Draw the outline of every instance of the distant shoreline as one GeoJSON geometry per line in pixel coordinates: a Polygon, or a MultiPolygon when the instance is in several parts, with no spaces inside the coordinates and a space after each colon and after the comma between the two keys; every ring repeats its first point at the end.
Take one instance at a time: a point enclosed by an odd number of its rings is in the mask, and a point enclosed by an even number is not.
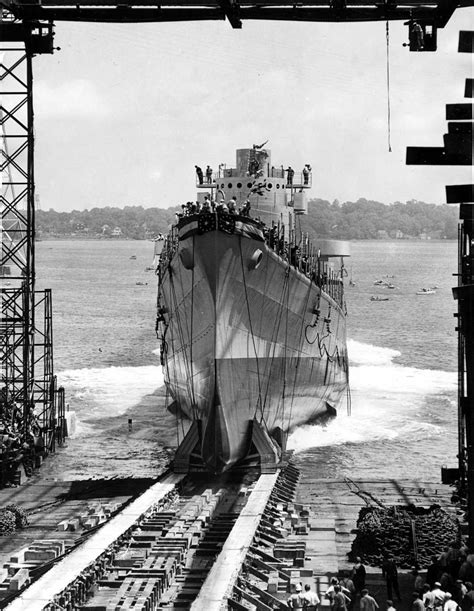
{"type": "MultiPolygon", "coordinates": [[[[75,236],[66,235],[62,236],[51,236],[47,235],[36,238],[35,242],[50,241],[95,241],[118,242],[154,242],[155,240],[148,238],[109,237],[75,236]]],[[[345,238],[319,237],[321,238],[314,238],[315,242],[318,239],[354,242],[366,242],[370,241],[381,242],[401,242],[408,241],[431,242],[456,242],[457,238],[425,238],[413,237],[393,238],[389,237],[385,238],[359,238],[355,239],[345,238]]]]}

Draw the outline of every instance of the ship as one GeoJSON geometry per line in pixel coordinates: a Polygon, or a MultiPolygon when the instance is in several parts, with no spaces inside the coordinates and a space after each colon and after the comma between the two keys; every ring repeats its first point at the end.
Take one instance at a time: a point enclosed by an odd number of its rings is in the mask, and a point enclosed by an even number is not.
{"type": "Polygon", "coordinates": [[[286,441],[289,434],[301,425],[319,422],[336,415],[347,395],[349,372],[346,339],[346,307],[344,295],[345,258],[350,255],[347,243],[329,240],[312,241],[302,227],[308,204],[306,192],[312,185],[312,170],[307,164],[302,172],[272,164],[270,151],[265,144],[237,150],[235,168],[221,164],[218,171],[196,169],[197,200],[183,205],[166,238],[159,242],[157,316],[156,327],[170,411],[176,418],[180,441],[174,459],[174,470],[180,472],[201,470],[218,473],[258,462],[262,472],[272,472],[286,454],[286,441]]]}

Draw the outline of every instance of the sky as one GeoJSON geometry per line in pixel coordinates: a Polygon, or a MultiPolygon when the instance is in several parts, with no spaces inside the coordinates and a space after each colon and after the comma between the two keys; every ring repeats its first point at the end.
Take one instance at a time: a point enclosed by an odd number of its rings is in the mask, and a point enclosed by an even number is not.
{"type": "Polygon", "coordinates": [[[389,48],[390,87],[387,86],[387,56],[385,23],[349,24],[244,21],[242,30],[234,30],[227,21],[165,24],[118,24],[56,23],[55,45],[62,50],[34,58],[34,97],[36,145],[36,187],[41,209],[64,211],[89,209],[94,207],[136,205],[167,208],[196,198],[194,165],[235,166],[235,150],[268,140],[273,166],[290,165],[299,172],[307,162],[313,167],[313,185],[308,197],[352,202],[362,197],[388,203],[413,199],[434,203],[445,203],[445,185],[472,183],[472,167],[426,167],[405,165],[406,146],[442,146],[446,130],[445,104],[471,101],[464,98],[465,78],[472,78],[472,54],[457,53],[459,30],[474,28],[474,8],[458,9],[445,28],[438,31],[438,52],[412,53],[402,44],[407,41],[407,29],[401,21],[390,23],[389,48]],[[392,153],[388,149],[388,98],[390,102],[390,134],[392,153]]]}

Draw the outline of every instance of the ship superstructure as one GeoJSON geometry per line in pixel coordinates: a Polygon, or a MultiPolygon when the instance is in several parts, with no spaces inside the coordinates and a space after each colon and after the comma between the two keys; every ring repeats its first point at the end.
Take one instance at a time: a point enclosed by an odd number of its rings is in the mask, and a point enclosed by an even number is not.
{"type": "Polygon", "coordinates": [[[176,454],[175,467],[179,471],[198,467],[218,473],[258,455],[263,468],[270,469],[277,464],[288,433],[298,426],[335,413],[347,387],[348,373],[343,285],[344,259],[349,254],[345,243],[321,241],[312,245],[307,235],[296,229],[295,219],[306,212],[306,191],[311,185],[311,170],[308,165],[300,174],[289,168],[271,166],[271,152],[258,145],[248,149],[237,149],[236,168],[220,167],[217,173],[197,173],[198,201],[187,205],[165,240],[158,268],[159,279],[157,328],[166,383],[172,402],[169,407],[180,421],[184,437],[176,454]]]}

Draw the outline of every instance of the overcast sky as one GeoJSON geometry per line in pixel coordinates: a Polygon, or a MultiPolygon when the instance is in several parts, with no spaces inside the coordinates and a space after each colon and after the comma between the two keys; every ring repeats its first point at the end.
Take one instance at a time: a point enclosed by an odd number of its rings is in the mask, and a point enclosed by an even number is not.
{"type": "Polygon", "coordinates": [[[290,165],[299,172],[306,162],[313,166],[313,186],[309,196],[344,201],[365,197],[387,203],[415,199],[437,203],[445,202],[445,185],[472,182],[472,168],[405,166],[406,146],[442,146],[442,135],[446,132],[445,103],[464,102],[465,79],[472,76],[472,55],[457,53],[459,29],[474,29],[474,9],[460,9],[439,33],[437,53],[411,53],[403,45],[408,36],[402,22],[390,23],[390,88],[392,153],[388,151],[386,52],[385,23],[361,24],[312,24],[281,22],[243,22],[243,30],[233,30],[227,21],[177,24],[113,25],[57,22],[55,44],[62,50],[35,59],[36,182],[41,208],[65,211],[103,206],[137,205],[167,207],[195,198],[194,165],[218,167],[220,162],[235,165],[235,150],[268,140],[273,165],[290,165]]]}

